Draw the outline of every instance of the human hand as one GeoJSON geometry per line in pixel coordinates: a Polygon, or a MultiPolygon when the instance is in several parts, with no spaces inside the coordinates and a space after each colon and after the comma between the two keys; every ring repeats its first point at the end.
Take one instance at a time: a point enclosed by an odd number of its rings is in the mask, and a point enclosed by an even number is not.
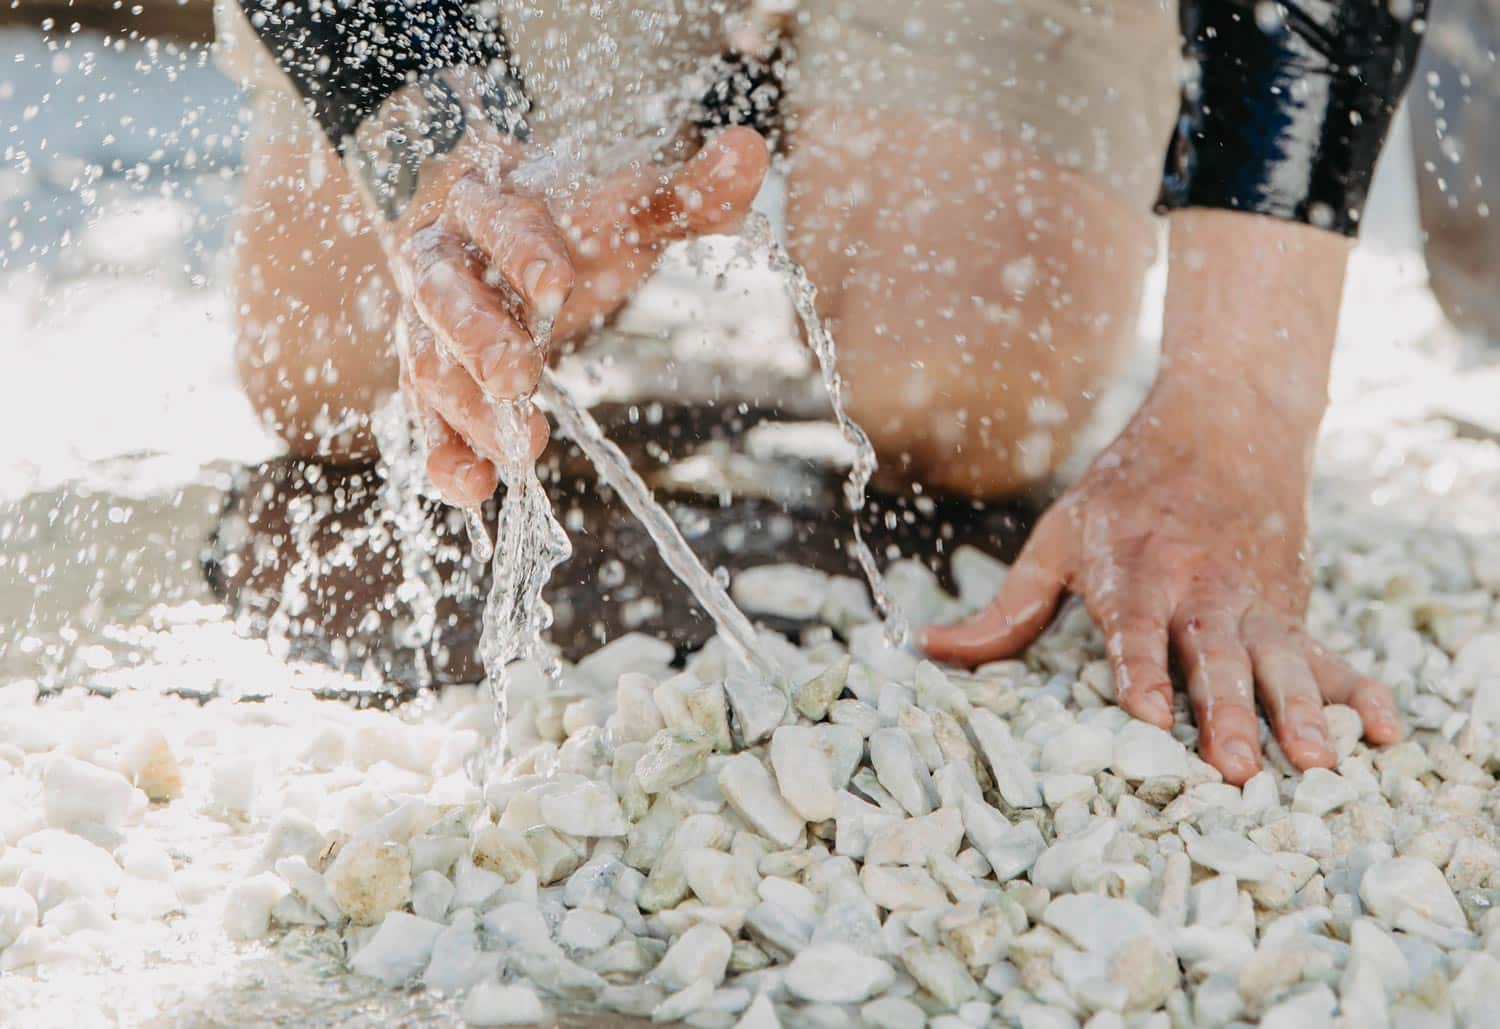
{"type": "Polygon", "coordinates": [[[1306,495],[1334,335],[1347,243],[1333,234],[1258,216],[1212,211],[1174,213],[1162,369],[1150,396],[1130,425],[1041,519],[990,608],[956,626],[928,629],[924,646],[937,659],[970,665],[1017,655],[1045,629],[1064,590],[1081,596],[1105,638],[1119,703],[1132,715],[1167,729],[1172,725],[1168,649],[1174,647],[1186,677],[1203,756],[1233,784],[1242,784],[1261,767],[1256,695],[1285,754],[1298,768],[1333,765],[1335,760],[1322,705],[1344,703],[1358,711],[1371,744],[1391,743],[1403,734],[1388,687],[1355,671],[1306,636],[1306,495]]]}
{"type": "Polygon", "coordinates": [[[1262,437],[1253,448],[1190,430],[1181,415],[1160,403],[1148,403],[1136,420],[1042,518],[990,607],[964,623],[926,631],[925,647],[936,659],[970,665],[1018,654],[1046,628],[1064,590],[1080,595],[1105,638],[1119,702],[1130,714],[1168,730],[1173,723],[1167,647],[1176,646],[1199,729],[1201,754],[1233,784],[1241,784],[1260,768],[1260,744],[1254,701],[1257,694],[1283,751],[1298,768],[1330,767],[1336,762],[1322,708],[1325,703],[1346,703],[1360,713],[1372,743],[1392,743],[1402,735],[1390,692],[1384,684],[1359,674],[1307,637],[1302,627],[1307,594],[1304,555],[1305,470],[1285,442],[1262,437]]]}
{"type": "MultiPolygon", "coordinates": [[[[692,236],[727,231],[748,211],[769,163],[765,142],[750,129],[728,129],[679,166],[634,163],[555,201],[512,180],[522,155],[517,144],[492,144],[482,160],[460,148],[423,171],[412,204],[393,227],[392,263],[406,304],[399,347],[402,386],[428,437],[428,476],[444,499],[458,506],[475,507],[493,494],[506,453],[494,403],[530,396],[547,362],[549,339],[566,337],[595,324],[619,306],[650,272],[667,243],[692,236]]],[[[529,409],[529,460],[537,457],[548,439],[545,417],[529,409]]]]}

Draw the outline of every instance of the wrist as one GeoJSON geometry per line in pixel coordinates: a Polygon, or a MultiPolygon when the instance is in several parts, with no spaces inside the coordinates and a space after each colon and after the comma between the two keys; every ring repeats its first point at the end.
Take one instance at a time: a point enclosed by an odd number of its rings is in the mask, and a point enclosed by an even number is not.
{"type": "Polygon", "coordinates": [[[1194,430],[1213,434],[1219,424],[1255,436],[1275,435],[1287,445],[1305,446],[1309,453],[1327,403],[1328,373],[1336,331],[1349,243],[1337,234],[1264,216],[1222,211],[1184,210],[1170,216],[1169,280],[1163,332],[1161,369],[1153,392],[1171,407],[1192,413],[1194,430]]]}
{"type": "Polygon", "coordinates": [[[466,66],[442,69],[396,91],[344,141],[343,152],[369,208],[383,225],[421,226],[432,219],[432,209],[456,180],[475,170],[498,179],[514,165],[528,133],[525,120],[527,102],[518,82],[509,79],[493,80],[486,71],[466,66]]]}

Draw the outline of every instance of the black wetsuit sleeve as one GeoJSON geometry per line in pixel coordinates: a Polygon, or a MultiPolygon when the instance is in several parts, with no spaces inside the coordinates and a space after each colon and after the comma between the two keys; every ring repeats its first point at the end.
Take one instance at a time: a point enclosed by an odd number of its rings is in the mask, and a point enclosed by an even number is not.
{"type": "Polygon", "coordinates": [[[1180,112],[1169,148],[1159,209],[1202,207],[1240,210],[1303,222],[1351,235],[1356,234],[1369,185],[1392,116],[1410,78],[1425,25],[1426,0],[1180,0],[1180,21],[1188,67],[1180,112]]]}
{"type": "Polygon", "coordinates": [[[391,95],[406,84],[446,68],[461,66],[484,67],[497,77],[514,80],[509,51],[497,27],[483,24],[467,6],[457,0],[238,0],[241,7],[262,42],[307,102],[331,141],[342,149],[344,140],[391,95]]]}

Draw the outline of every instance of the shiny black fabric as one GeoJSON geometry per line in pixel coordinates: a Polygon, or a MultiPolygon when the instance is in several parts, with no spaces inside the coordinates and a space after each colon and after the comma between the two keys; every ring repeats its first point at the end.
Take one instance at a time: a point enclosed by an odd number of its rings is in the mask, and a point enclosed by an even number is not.
{"type": "Polygon", "coordinates": [[[1425,25],[1427,0],[1236,0],[1181,0],[1180,15],[1185,54],[1196,71],[1184,85],[1182,106],[1167,156],[1160,208],[1208,207],[1241,210],[1304,222],[1350,235],[1356,234],[1370,180],[1392,116],[1410,78],[1425,25]]]}
{"type": "Polygon", "coordinates": [[[238,0],[263,44],[291,79],[299,94],[310,102],[314,115],[336,147],[392,93],[423,75],[449,67],[474,66],[491,68],[497,81],[514,80],[506,44],[497,31],[482,24],[461,0],[286,0],[238,0]]]}

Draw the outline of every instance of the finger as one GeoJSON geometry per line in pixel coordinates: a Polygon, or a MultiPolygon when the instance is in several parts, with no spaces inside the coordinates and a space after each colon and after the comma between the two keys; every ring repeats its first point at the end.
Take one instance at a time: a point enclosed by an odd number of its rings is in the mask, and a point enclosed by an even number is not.
{"type": "Polygon", "coordinates": [[[464,508],[477,508],[493,494],[498,484],[498,474],[493,463],[479,456],[468,444],[429,404],[421,402],[421,419],[427,443],[426,469],[429,479],[447,503],[464,508]]]}
{"type": "Polygon", "coordinates": [[[1168,611],[1165,594],[1138,576],[1120,574],[1093,587],[1085,599],[1091,614],[1105,636],[1107,656],[1111,664],[1119,705],[1133,716],[1167,730],[1173,726],[1172,688],[1167,659],[1168,633],[1168,611]]]}
{"type": "Polygon", "coordinates": [[[1172,623],[1172,636],[1187,677],[1189,695],[1199,733],[1199,749],[1204,759],[1220,771],[1226,782],[1239,787],[1261,768],[1258,722],[1254,706],[1253,673],[1250,658],[1238,635],[1238,619],[1225,608],[1197,605],[1181,610],[1172,623]]]}
{"type": "Polygon", "coordinates": [[[769,166],[769,151],[763,138],[753,130],[743,127],[732,127],[717,135],[674,174],[667,188],[656,195],[646,210],[641,227],[653,243],[730,230],[749,211],[769,166]]]}
{"type": "Polygon", "coordinates": [[[433,228],[418,231],[406,252],[411,268],[411,297],[424,323],[430,328],[452,359],[458,361],[490,398],[507,399],[528,395],[536,386],[544,366],[544,357],[524,327],[506,308],[500,293],[483,282],[481,269],[458,238],[433,228]]]}
{"type": "Polygon", "coordinates": [[[500,191],[471,175],[460,180],[450,193],[450,208],[460,229],[488,256],[492,268],[505,278],[523,302],[548,319],[555,316],[573,289],[574,275],[567,244],[542,198],[500,191]]]}
{"type": "MultiPolygon", "coordinates": [[[[513,463],[512,444],[501,431],[493,401],[485,396],[466,369],[447,360],[433,348],[412,353],[410,361],[410,379],[420,398],[427,404],[480,456],[499,467],[505,467],[513,463]]],[[[534,462],[545,447],[548,431],[546,419],[534,408],[529,408],[525,457],[534,462]]]]}
{"type": "Polygon", "coordinates": [[[1365,738],[1372,744],[1385,745],[1397,742],[1405,735],[1391,690],[1385,683],[1360,673],[1316,643],[1310,643],[1307,650],[1309,664],[1326,702],[1346,704],[1361,715],[1365,738]]]}
{"type": "Polygon", "coordinates": [[[749,210],[769,165],[769,153],[763,139],[752,130],[736,126],[716,136],[663,182],[659,168],[653,167],[644,173],[610,181],[602,189],[573,202],[569,210],[569,226],[587,254],[601,243],[612,251],[626,249],[651,253],[665,243],[700,234],[727,231],[749,210]]]}
{"type": "Polygon", "coordinates": [[[1032,536],[1005,577],[997,597],[984,611],[951,626],[931,626],[923,630],[922,648],[936,660],[970,666],[1014,656],[1032,642],[1049,624],[1065,586],[1066,519],[1045,516],[1037,525],[1032,536]]]}
{"type": "Polygon", "coordinates": [[[1290,761],[1300,769],[1334,766],[1336,760],[1323,711],[1323,699],[1306,657],[1306,644],[1302,634],[1288,627],[1276,615],[1254,610],[1244,617],[1241,635],[1250,652],[1259,695],[1279,744],[1290,761]]]}

